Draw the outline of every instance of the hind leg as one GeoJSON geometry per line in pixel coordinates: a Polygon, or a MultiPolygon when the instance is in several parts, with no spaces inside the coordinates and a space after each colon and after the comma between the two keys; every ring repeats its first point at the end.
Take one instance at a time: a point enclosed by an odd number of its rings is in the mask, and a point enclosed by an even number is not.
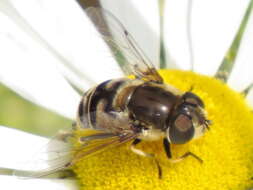
{"type": "Polygon", "coordinates": [[[131,150],[135,153],[141,156],[148,157],[154,159],[155,162],[157,166],[158,170],[158,176],[160,180],[162,177],[162,169],[157,159],[156,159],[154,154],[147,153],[140,149],[137,149],[136,146],[138,144],[141,142],[141,139],[135,139],[132,143],[130,147],[131,150]]]}

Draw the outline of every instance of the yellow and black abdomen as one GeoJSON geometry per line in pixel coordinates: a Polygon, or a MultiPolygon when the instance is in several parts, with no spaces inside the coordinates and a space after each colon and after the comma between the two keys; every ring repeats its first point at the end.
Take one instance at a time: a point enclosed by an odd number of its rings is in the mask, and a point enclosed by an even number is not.
{"type": "Polygon", "coordinates": [[[107,130],[110,132],[116,132],[122,128],[125,129],[130,127],[130,120],[129,115],[126,109],[127,102],[128,102],[133,92],[136,87],[144,82],[140,80],[134,80],[123,78],[122,79],[110,80],[104,82],[86,92],[83,97],[79,105],[78,112],[78,120],[80,127],[85,128],[90,128],[100,130],[107,130]]]}

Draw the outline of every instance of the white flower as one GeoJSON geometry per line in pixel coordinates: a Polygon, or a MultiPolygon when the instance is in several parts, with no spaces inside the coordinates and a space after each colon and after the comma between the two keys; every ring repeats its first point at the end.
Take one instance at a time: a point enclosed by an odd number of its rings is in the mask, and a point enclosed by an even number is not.
{"type": "MultiPolygon", "coordinates": [[[[110,78],[116,78],[122,75],[115,61],[110,54],[108,48],[98,36],[93,26],[75,1],[27,0],[25,4],[14,0],[0,0],[0,82],[7,86],[29,100],[74,120],[80,97],[73,89],[65,79],[65,76],[83,90],[87,90],[91,86],[110,78]]],[[[195,0],[192,7],[191,30],[193,46],[194,64],[194,71],[209,75],[214,75],[232,42],[249,2],[237,0],[229,1],[205,1],[195,0]]],[[[101,3],[104,7],[112,12],[125,26],[138,42],[143,50],[157,66],[159,62],[159,18],[157,1],[119,1],[108,0],[101,3]]],[[[191,55],[189,51],[187,28],[187,18],[188,0],[182,1],[166,2],[164,13],[164,38],[168,52],[167,57],[169,67],[191,70],[191,55]]],[[[1,126],[0,141],[1,152],[0,163],[0,168],[25,169],[18,165],[17,160],[23,159],[47,141],[46,139],[10,129],[1,126]]],[[[253,17],[251,16],[237,57],[235,66],[228,82],[230,86],[239,91],[243,90],[253,81],[252,66],[253,55],[251,51],[253,47],[253,17]]],[[[74,182],[69,180],[45,180],[41,179],[23,180],[8,175],[0,177],[1,185],[10,189],[30,189],[34,188],[49,189],[75,189],[74,182]]],[[[253,101],[253,92],[248,95],[249,103],[253,101]]]]}

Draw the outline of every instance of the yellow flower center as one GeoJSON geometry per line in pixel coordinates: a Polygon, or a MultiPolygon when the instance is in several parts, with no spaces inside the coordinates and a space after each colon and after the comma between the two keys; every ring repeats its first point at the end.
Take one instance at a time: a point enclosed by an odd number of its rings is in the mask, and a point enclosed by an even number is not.
{"type": "Polygon", "coordinates": [[[232,90],[225,84],[213,78],[186,71],[168,70],[159,71],[166,83],[174,86],[183,91],[189,91],[190,89],[204,100],[208,117],[213,123],[208,131],[199,139],[183,145],[172,145],[172,154],[174,158],[181,156],[186,152],[190,151],[197,155],[204,161],[202,165],[196,159],[189,157],[178,163],[170,163],[165,155],[161,141],[157,142],[144,142],[137,146],[139,148],[147,152],[156,154],[163,170],[163,178],[159,180],[157,168],[153,159],[139,156],[129,150],[129,144],[107,150],[94,156],[79,162],[74,166],[74,171],[79,179],[83,190],[91,190],[106,189],[110,190],[114,189],[121,190],[125,189],[142,190],[152,189],[157,190],[201,190],[206,189],[215,190],[244,190],[253,186],[253,115],[252,111],[246,104],[242,95],[232,90]]]}

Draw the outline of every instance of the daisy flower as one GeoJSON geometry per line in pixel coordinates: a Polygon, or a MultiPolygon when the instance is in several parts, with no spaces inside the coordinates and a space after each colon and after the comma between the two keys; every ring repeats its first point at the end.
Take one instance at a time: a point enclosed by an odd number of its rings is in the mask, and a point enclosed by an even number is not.
{"type": "Polygon", "coordinates": [[[74,121],[81,94],[91,87],[108,79],[122,77],[123,73],[114,58],[110,54],[110,50],[98,35],[94,26],[83,10],[91,5],[101,6],[113,13],[134,37],[145,53],[160,70],[159,71],[165,82],[183,91],[191,90],[204,100],[208,116],[213,122],[212,129],[199,139],[183,145],[176,145],[172,147],[173,155],[177,157],[190,150],[197,154],[205,161],[202,165],[190,157],[179,163],[171,164],[167,159],[162,149],[161,142],[144,143],[139,146],[146,151],[156,154],[163,169],[163,179],[158,179],[157,174],[157,169],[152,159],[141,157],[132,153],[125,145],[111,149],[77,163],[72,169],[76,175],[76,179],[55,179],[40,178],[24,180],[12,175],[13,171],[27,170],[26,166],[19,161],[30,159],[32,154],[48,142],[47,138],[26,133],[2,126],[0,136],[1,155],[0,162],[1,185],[10,189],[103,189],[225,189],[236,189],[241,190],[253,188],[253,119],[252,115],[253,95],[251,88],[253,79],[251,66],[253,41],[253,18],[250,14],[253,7],[253,1],[226,0],[222,1],[182,1],[168,2],[164,0],[156,1],[103,1],[99,3],[95,1],[71,1],[27,0],[26,4],[13,0],[0,0],[0,53],[0,81],[26,99],[38,105],[42,106],[74,121]]]}

